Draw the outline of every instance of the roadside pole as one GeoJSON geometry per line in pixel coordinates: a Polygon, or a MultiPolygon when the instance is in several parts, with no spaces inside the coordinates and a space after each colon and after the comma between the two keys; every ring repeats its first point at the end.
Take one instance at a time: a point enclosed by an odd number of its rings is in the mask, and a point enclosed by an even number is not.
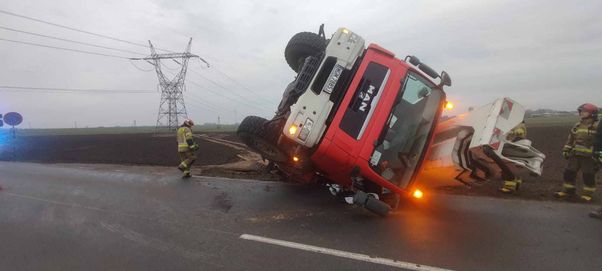
{"type": "Polygon", "coordinates": [[[13,161],[16,161],[16,143],[17,145],[16,136],[16,130],[15,126],[20,125],[18,124],[22,123],[23,119],[22,115],[16,112],[9,112],[4,115],[4,122],[11,126],[12,138],[12,145],[13,149],[12,158],[13,161]]]}
{"type": "Polygon", "coordinates": [[[11,131],[12,129],[12,144],[13,150],[12,155],[13,161],[16,161],[16,130],[14,125],[10,125],[12,126],[11,131]]]}

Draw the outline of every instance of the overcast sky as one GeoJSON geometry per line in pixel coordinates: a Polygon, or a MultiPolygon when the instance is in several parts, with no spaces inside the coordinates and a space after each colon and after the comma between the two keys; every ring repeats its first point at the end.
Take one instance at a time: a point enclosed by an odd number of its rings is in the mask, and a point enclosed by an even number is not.
{"type": "MultiPolygon", "coordinates": [[[[343,25],[364,37],[367,42],[378,44],[403,57],[412,53],[438,71],[445,70],[451,75],[453,86],[447,89],[448,98],[458,105],[453,114],[464,112],[468,106],[478,106],[504,96],[511,97],[529,108],[549,108],[573,111],[580,103],[589,102],[602,106],[602,16],[602,1],[335,1],[208,1],[190,0],[66,1],[2,0],[0,9],[50,22],[143,44],[151,40],[155,46],[175,51],[183,51],[189,38],[193,38],[191,51],[207,60],[213,67],[207,68],[195,59],[190,62],[185,95],[189,116],[199,122],[216,122],[219,114],[223,123],[231,123],[250,114],[269,117],[274,110],[286,85],[295,76],[284,60],[283,50],[289,38],[299,31],[316,31],[321,23],[325,23],[327,36],[343,25]],[[229,98],[218,96],[215,91],[229,98]]],[[[127,60],[30,46],[0,40],[0,86],[48,87],[53,88],[157,90],[157,77],[150,64],[141,61],[134,66],[127,60]]],[[[155,125],[160,96],[159,92],[84,94],[48,92],[0,91],[0,113],[19,111],[26,117],[22,128],[73,127],[75,121],[79,127],[130,125],[135,121],[139,125],[155,125]]],[[[76,32],[0,13],[0,26],[136,52],[142,55],[126,53],[37,37],[0,28],[0,38],[136,58],[149,53],[147,48],[76,32]]],[[[177,63],[166,61],[164,69],[168,75],[178,68],[177,63]]]]}

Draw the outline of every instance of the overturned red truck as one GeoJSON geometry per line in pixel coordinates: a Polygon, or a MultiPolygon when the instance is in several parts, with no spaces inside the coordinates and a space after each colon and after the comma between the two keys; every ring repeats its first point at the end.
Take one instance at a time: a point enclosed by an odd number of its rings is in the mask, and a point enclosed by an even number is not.
{"type": "Polygon", "coordinates": [[[440,123],[439,118],[446,103],[446,96],[443,88],[452,84],[447,72],[438,73],[414,56],[408,56],[403,59],[396,58],[395,54],[375,44],[366,45],[363,38],[345,28],[338,29],[328,40],[321,29],[320,34],[301,32],[292,37],[285,50],[286,61],[297,74],[295,80],[288,85],[274,117],[269,120],[255,116],[248,116],[241,122],[237,134],[248,146],[259,153],[285,176],[299,182],[317,182],[326,184],[332,193],[383,216],[398,205],[400,198],[414,192],[417,187],[452,181],[459,181],[468,184],[498,178],[504,169],[519,174],[541,175],[541,163],[545,156],[530,146],[530,142],[507,142],[504,135],[524,118],[524,109],[507,97],[471,112],[440,123]]]}

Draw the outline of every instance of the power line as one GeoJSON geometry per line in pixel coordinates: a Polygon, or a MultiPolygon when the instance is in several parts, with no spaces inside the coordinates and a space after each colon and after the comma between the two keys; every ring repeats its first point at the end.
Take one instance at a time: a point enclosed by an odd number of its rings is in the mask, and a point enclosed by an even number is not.
{"type": "MultiPolygon", "coordinates": [[[[129,41],[118,38],[96,33],[67,26],[58,24],[43,20],[23,15],[0,9],[0,13],[22,18],[46,24],[70,30],[113,40],[147,48],[150,46],[143,44],[129,41]]],[[[129,59],[124,57],[113,55],[92,52],[74,49],[44,45],[40,44],[4,39],[0,38],[0,40],[37,46],[61,50],[65,50],[94,55],[99,55],[103,56],[129,59]]],[[[268,112],[263,108],[258,107],[252,104],[242,103],[241,101],[237,101],[237,102],[268,112]]],[[[231,100],[236,101],[236,100],[218,93],[218,92],[209,91],[215,94],[231,100]]],[[[206,79],[224,89],[229,90],[224,87],[211,80],[204,77],[206,79]]],[[[157,48],[157,50],[171,52],[173,51],[157,48]]],[[[242,99],[246,99],[245,98],[231,91],[242,99]]],[[[231,80],[235,80],[228,76],[227,76],[231,80]]],[[[220,71],[220,73],[226,75],[226,74],[220,71]]],[[[237,84],[242,85],[238,81],[237,84]]],[[[192,83],[196,84],[193,80],[192,83]]]]}
{"type": "MultiPolygon", "coordinates": [[[[113,55],[99,53],[93,52],[74,49],[59,47],[45,45],[34,43],[4,39],[0,38],[0,40],[5,41],[24,44],[30,45],[61,50],[71,51],[76,52],[88,54],[95,55],[110,57],[125,59],[129,59],[129,58],[113,55]]],[[[241,102],[234,99],[230,97],[224,95],[218,92],[207,89],[208,91],[217,95],[245,105],[253,107],[257,109],[264,110],[266,109],[255,106],[251,104],[241,102]]],[[[191,80],[188,81],[200,87],[202,87],[201,85],[191,80]]],[[[225,89],[226,88],[220,85],[219,86],[225,89]]],[[[214,84],[218,84],[215,81],[214,84]]]]}
{"type": "Polygon", "coordinates": [[[143,47],[148,48],[148,45],[132,42],[125,40],[105,35],[91,32],[71,27],[54,23],[47,21],[23,15],[0,9],[0,13],[22,18],[42,23],[62,28],[91,35],[95,36],[109,39],[130,44],[143,47]]]}
{"type": "Polygon", "coordinates": [[[40,87],[12,86],[0,86],[0,91],[26,92],[46,92],[50,93],[59,92],[81,93],[94,94],[113,94],[136,93],[153,93],[157,91],[147,90],[123,89],[93,89],[71,88],[62,88],[40,87]]]}
{"type": "Polygon", "coordinates": [[[223,114],[223,112],[219,112],[215,110],[202,106],[193,103],[189,103],[188,106],[192,109],[204,110],[212,112],[218,114],[223,114]]]}
{"type": "Polygon", "coordinates": [[[182,69],[180,67],[172,68],[165,64],[166,63],[160,62],[158,63],[162,66],[160,67],[168,68],[166,69],[173,71],[182,69]]]}
{"type": "MultiPolygon", "coordinates": [[[[236,84],[249,92],[256,95],[260,95],[257,92],[247,87],[227,74],[218,69],[217,67],[213,66],[213,67],[216,71],[224,76],[229,79],[236,84]]],[[[264,100],[271,102],[273,102],[265,99],[264,100]]]]}
{"type": "Polygon", "coordinates": [[[134,63],[130,58],[129,60],[130,64],[136,68],[137,69],[144,72],[150,72],[155,70],[154,68],[148,69],[144,69],[139,67],[135,64],[134,63]]]}
{"type": "Polygon", "coordinates": [[[213,104],[211,104],[211,102],[206,101],[202,98],[198,96],[192,94],[194,94],[194,93],[189,91],[186,96],[187,98],[191,98],[198,101],[200,103],[215,110],[219,110],[223,109],[218,106],[213,104]]]}
{"type": "MultiPolygon", "coordinates": [[[[149,48],[149,46],[145,44],[133,42],[110,36],[96,33],[84,30],[58,24],[43,20],[23,15],[0,9],[0,13],[22,18],[42,23],[62,28],[74,31],[91,35],[104,38],[110,39],[116,41],[127,43],[133,45],[149,48]]],[[[174,52],[169,50],[159,48],[155,48],[158,50],[168,52],[174,52]]]]}
{"type": "Polygon", "coordinates": [[[94,52],[75,49],[61,47],[45,45],[36,43],[32,43],[28,42],[13,40],[8,39],[0,38],[0,40],[10,42],[24,44],[34,46],[49,48],[60,50],[77,52],[86,54],[103,56],[116,58],[125,59],[129,59],[121,56],[106,54],[94,52]]]}
{"type": "Polygon", "coordinates": [[[191,96],[190,93],[187,95],[185,95],[187,100],[188,104],[194,106],[193,108],[211,111],[217,114],[224,114],[224,111],[216,106],[210,104],[204,101],[203,101],[195,96],[191,96]],[[192,103],[192,104],[189,103],[193,102],[192,103]]]}
{"type": "MultiPolygon", "coordinates": [[[[126,43],[142,47],[149,48],[149,45],[129,41],[122,39],[106,35],[96,33],[72,27],[54,23],[47,21],[23,15],[0,9],[0,13],[22,18],[46,24],[70,30],[87,34],[112,40],[126,43]]],[[[236,84],[242,87],[246,90],[257,95],[257,93],[242,84],[230,76],[220,70],[216,69],[218,72],[236,84]]],[[[155,49],[168,52],[174,52],[169,50],[158,48],[155,49]]],[[[205,62],[205,64],[209,65],[204,59],[200,58],[201,61],[205,62]]],[[[44,47],[53,48],[49,46],[42,46],[44,47]]],[[[238,95],[237,96],[242,98],[242,96],[238,95]]],[[[115,47],[111,49],[116,49],[115,47]]]]}
{"type": "Polygon", "coordinates": [[[185,95],[187,99],[190,99],[195,102],[198,103],[204,107],[206,107],[210,109],[219,111],[223,109],[221,109],[214,105],[212,105],[195,96],[190,95],[190,93],[187,95],[185,95]]]}
{"type": "Polygon", "coordinates": [[[220,93],[221,92],[214,91],[208,88],[205,88],[199,84],[194,81],[190,80],[187,81],[197,86],[214,94],[230,100],[240,104],[243,105],[257,109],[258,109],[265,112],[270,112],[270,111],[265,109],[249,103],[245,103],[241,101],[235,99],[231,97],[226,96],[220,93]]]}
{"type": "MultiPolygon", "coordinates": [[[[3,29],[16,32],[47,38],[63,41],[95,47],[112,50],[129,53],[141,55],[146,55],[144,54],[132,51],[115,48],[106,46],[102,46],[94,44],[66,39],[53,36],[45,35],[11,28],[0,26],[0,29],[3,29]]],[[[155,70],[153,69],[146,70],[137,66],[130,60],[130,64],[140,71],[149,72],[155,70]]],[[[60,48],[38,44],[34,46],[41,46],[49,48],[58,49],[68,49],[66,48],[60,48]]],[[[91,52],[86,52],[89,53],[98,54],[91,52]]],[[[18,42],[17,40],[12,42],[18,42]]],[[[34,45],[33,43],[28,45],[34,45]]],[[[76,50],[82,52],[84,51],[76,50]]],[[[104,53],[100,55],[105,55],[104,53]]],[[[72,49],[75,50],[77,49],[72,49]]]]}
{"type": "MultiPolygon", "coordinates": [[[[202,89],[210,92],[221,97],[228,99],[237,103],[258,109],[267,112],[265,108],[258,107],[258,106],[240,101],[233,98],[225,95],[219,92],[204,87],[198,83],[189,79],[186,81],[197,86],[202,89]]],[[[174,76],[172,72],[168,73],[172,76],[174,76]]],[[[220,85],[219,86],[224,89],[227,90],[227,89],[220,85]]]]}
{"type": "Polygon", "coordinates": [[[1,26],[0,25],[0,29],[16,32],[47,38],[52,39],[84,45],[89,46],[106,49],[123,52],[128,53],[142,55],[146,55],[141,53],[132,51],[126,50],[110,47],[98,45],[90,43],[83,42],[67,39],[36,33],[26,31],[7,27],[1,26]]]}
{"type": "MultiPolygon", "coordinates": [[[[240,87],[251,93],[255,95],[254,98],[263,100],[264,101],[269,103],[273,103],[273,101],[266,99],[261,95],[258,93],[243,85],[239,82],[230,76],[215,67],[215,64],[210,67],[225,77],[240,87]]],[[[212,80],[211,80],[206,77],[201,75],[197,72],[193,70],[191,70],[195,73],[200,76],[204,79],[223,89],[228,90],[228,89],[212,80]]],[[[244,97],[233,92],[231,93],[233,93],[237,96],[244,99],[244,97]]]]}
{"type": "MultiPolygon", "coordinates": [[[[247,98],[235,92],[231,91],[226,87],[204,76],[198,72],[194,70],[191,71],[196,74],[200,77],[218,87],[224,90],[228,91],[236,96],[241,99],[246,100],[247,98]]],[[[259,109],[264,110],[264,108],[261,108],[254,105],[251,105],[254,107],[259,109]]]]}

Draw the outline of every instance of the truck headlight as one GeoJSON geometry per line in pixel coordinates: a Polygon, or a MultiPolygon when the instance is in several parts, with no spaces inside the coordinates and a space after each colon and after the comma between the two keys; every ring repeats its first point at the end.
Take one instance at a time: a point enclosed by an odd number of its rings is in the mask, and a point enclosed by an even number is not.
{"type": "Polygon", "coordinates": [[[313,126],[313,122],[311,119],[307,118],[299,134],[298,138],[303,141],[304,141],[308,138],[307,137],[311,131],[311,130],[313,126]]]}
{"type": "Polygon", "coordinates": [[[291,135],[295,135],[297,132],[298,128],[297,126],[293,124],[289,129],[289,134],[291,135]]]}

